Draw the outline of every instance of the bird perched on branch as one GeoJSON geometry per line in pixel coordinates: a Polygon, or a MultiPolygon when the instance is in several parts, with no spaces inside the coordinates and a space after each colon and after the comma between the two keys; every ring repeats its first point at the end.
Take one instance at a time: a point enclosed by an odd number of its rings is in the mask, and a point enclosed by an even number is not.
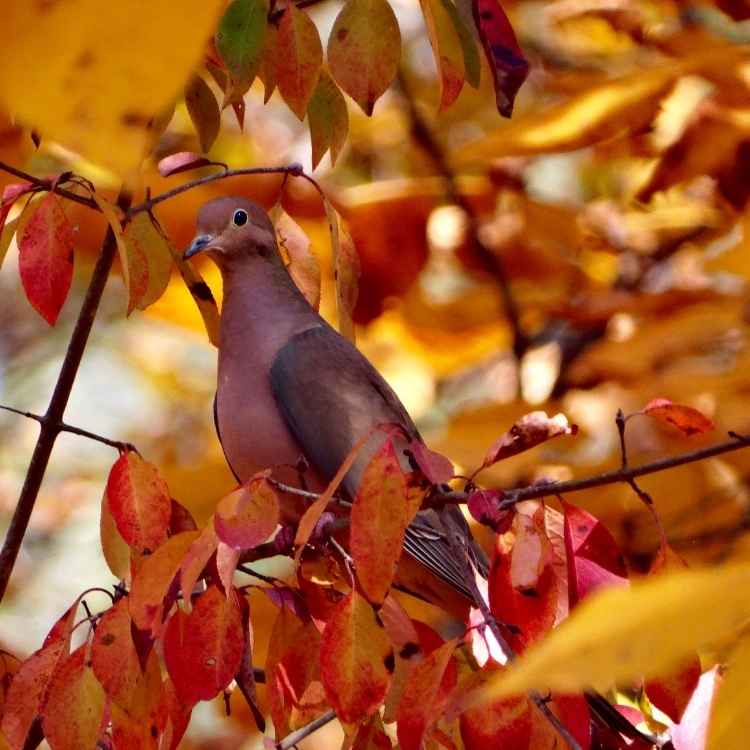
{"type": "MultiPolygon", "coordinates": [[[[227,197],[211,200],[199,210],[196,236],[183,257],[187,259],[203,252],[215,262],[222,273],[224,293],[221,315],[217,391],[214,406],[216,427],[227,461],[238,480],[244,482],[261,469],[273,467],[273,476],[283,482],[296,483],[299,458],[304,457],[311,468],[305,477],[313,490],[323,489],[360,439],[378,425],[396,423],[411,440],[421,440],[417,428],[397,396],[365,356],[335,330],[309,304],[290,277],[278,250],[274,228],[265,210],[243,198],[227,197]]],[[[454,506],[441,511],[421,510],[407,531],[396,585],[453,612],[473,601],[466,579],[466,564],[455,555],[446,537],[446,528],[458,530],[476,567],[486,576],[487,558],[473,540],[460,510],[454,506]]],[[[374,431],[341,484],[345,494],[353,500],[367,462],[387,437],[383,432],[374,431]]],[[[284,520],[295,523],[304,509],[301,498],[286,494],[282,501],[284,520]]],[[[408,439],[395,437],[396,450],[402,454],[408,439]]]]}

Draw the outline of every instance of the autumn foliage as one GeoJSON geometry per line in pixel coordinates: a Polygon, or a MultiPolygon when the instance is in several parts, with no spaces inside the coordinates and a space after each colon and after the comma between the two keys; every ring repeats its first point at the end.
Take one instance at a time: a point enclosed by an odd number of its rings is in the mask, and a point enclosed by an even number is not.
{"type": "MultiPolygon", "coordinates": [[[[68,431],[117,451],[106,473],[95,471],[99,548],[114,581],[74,581],[78,595],[30,654],[13,647],[15,633],[0,627],[0,749],[25,750],[46,741],[53,750],[206,747],[190,733],[206,701],[247,739],[285,750],[336,721],[346,749],[569,750],[734,750],[747,744],[750,596],[747,532],[748,358],[748,13],[741,3],[700,4],[422,0],[410,10],[387,0],[347,0],[342,4],[256,0],[111,3],[10,2],[0,13],[0,260],[17,254],[19,283],[46,341],[69,322],[65,308],[84,298],[48,412],[12,414],[39,422],[40,436],[18,504],[0,482],[0,510],[12,518],[0,562],[1,594],[21,600],[33,574],[19,554],[54,442],[68,431]],[[343,496],[341,484],[369,435],[362,436],[323,493],[306,491],[302,461],[298,488],[280,484],[269,467],[237,487],[207,457],[208,409],[172,430],[171,443],[155,431],[111,439],[62,420],[111,266],[116,258],[121,288],[116,321],[178,324],[216,345],[220,289],[213,271],[182,259],[198,204],[230,189],[267,207],[287,269],[306,299],[392,376],[435,451],[414,440],[405,447],[397,425],[381,425],[386,441],[369,462],[354,497],[343,496]],[[460,506],[490,561],[487,572],[446,520],[443,527],[467,592],[439,606],[407,593],[405,535],[419,513],[440,513],[460,506]],[[305,507],[299,521],[290,524],[283,510],[290,497],[305,507]],[[92,278],[85,297],[78,277],[92,278]]],[[[145,346],[133,360],[166,390],[168,346],[145,346]]],[[[175,410],[191,411],[187,385],[175,410]]],[[[103,380],[97,387],[115,402],[119,395],[103,380]]]]}

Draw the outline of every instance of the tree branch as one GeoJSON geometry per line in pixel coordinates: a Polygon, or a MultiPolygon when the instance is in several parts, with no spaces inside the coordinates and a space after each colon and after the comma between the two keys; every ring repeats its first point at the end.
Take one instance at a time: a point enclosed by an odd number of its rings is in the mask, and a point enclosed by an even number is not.
{"type": "Polygon", "coordinates": [[[288,735],[275,745],[276,750],[289,750],[302,740],[323,726],[336,718],[336,714],[333,710],[329,710],[313,721],[288,735]]]}
{"type": "Polygon", "coordinates": [[[52,180],[36,177],[17,168],[0,161],[0,170],[19,178],[34,185],[41,190],[45,190],[53,192],[71,201],[88,207],[99,212],[100,209],[93,199],[81,196],[71,191],[61,188],[54,184],[52,180]]]}
{"type": "MultiPolygon", "coordinates": [[[[57,381],[47,411],[40,421],[41,428],[25,479],[0,555],[0,602],[4,595],[30,520],[56,438],[62,429],[64,412],[70,395],[116,252],[116,244],[112,230],[108,227],[102,245],[101,253],[98,259],[66,352],[57,381]]],[[[131,196],[123,189],[117,199],[118,206],[125,211],[130,206],[131,196]]]]}

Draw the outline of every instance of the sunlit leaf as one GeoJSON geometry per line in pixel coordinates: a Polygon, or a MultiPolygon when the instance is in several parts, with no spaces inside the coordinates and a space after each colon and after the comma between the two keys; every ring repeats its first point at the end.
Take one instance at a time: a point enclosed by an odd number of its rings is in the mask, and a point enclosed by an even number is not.
{"type": "Polygon", "coordinates": [[[211,164],[210,160],[200,154],[196,154],[192,152],[183,151],[162,158],[158,163],[158,170],[162,177],[167,177],[211,164]]]}
{"type": "Polygon", "coordinates": [[[120,533],[125,541],[141,553],[152,552],[166,540],[171,511],[171,502],[168,487],[155,466],[144,460],[135,451],[126,451],[117,460],[110,471],[107,483],[106,493],[107,503],[120,533]]]}
{"type": "Polygon", "coordinates": [[[321,674],[326,693],[339,718],[345,722],[354,722],[374,713],[386,695],[394,665],[394,657],[392,647],[383,627],[371,605],[358,592],[354,591],[337,605],[323,632],[321,643],[321,674]]]}
{"type": "Polygon", "coordinates": [[[42,723],[44,734],[52,750],[78,750],[95,746],[103,723],[106,696],[104,690],[96,678],[92,669],[85,661],[86,647],[82,646],[63,661],[59,665],[50,683],[48,696],[42,712],[42,723]]]}
{"type": "Polygon", "coordinates": [[[368,116],[372,114],[375,103],[396,77],[401,51],[401,39],[397,19],[387,0],[348,0],[337,16],[328,41],[327,56],[332,76],[342,89],[351,96],[368,116]]]}
{"type": "Polygon", "coordinates": [[[268,5],[265,0],[233,0],[226,9],[218,27],[215,38],[216,49],[230,74],[231,91],[228,95],[228,101],[237,101],[246,93],[258,73],[267,25],[268,5]]]}
{"type": "Polygon", "coordinates": [[[317,311],[320,305],[321,289],[321,274],[320,267],[315,254],[312,250],[310,240],[302,229],[287,213],[282,211],[280,215],[274,222],[278,242],[280,250],[288,256],[288,264],[287,269],[296,285],[310,305],[317,311]]]}
{"type": "Polygon", "coordinates": [[[246,549],[254,547],[268,539],[275,530],[279,520],[279,500],[276,492],[263,475],[253,479],[221,500],[218,504],[214,518],[214,524],[217,535],[220,540],[237,549],[246,549]]]}
{"type": "Polygon", "coordinates": [[[167,625],[164,638],[164,654],[166,665],[178,695],[187,705],[192,705],[201,700],[210,700],[226,687],[239,669],[244,640],[242,620],[236,592],[227,598],[216,586],[210,586],[195,602],[192,612],[188,615],[178,608],[167,625]]]}
{"type": "Polygon", "coordinates": [[[284,10],[278,25],[278,56],[276,64],[277,85],[282,96],[289,107],[300,120],[304,119],[307,107],[316,86],[323,60],[323,52],[319,34],[315,25],[306,13],[298,8],[294,3],[290,3],[284,10]]]}
{"type": "Polygon", "coordinates": [[[214,525],[212,517],[200,534],[187,550],[181,564],[180,571],[180,587],[187,611],[191,611],[191,598],[196,584],[201,574],[216,550],[218,541],[214,525]]]}
{"type": "Polygon", "coordinates": [[[27,298],[32,305],[50,325],[54,325],[68,294],[73,275],[73,255],[75,240],[72,227],[66,215],[60,200],[55,194],[50,193],[42,199],[25,225],[18,242],[20,275],[27,298]]]}
{"type": "Polygon", "coordinates": [[[678,572],[634,583],[628,588],[607,588],[584,600],[566,621],[530,649],[481,692],[482,699],[515,695],[533,689],[572,692],[586,688],[605,689],[617,682],[631,682],[643,676],[650,677],[666,674],[691,653],[732,634],[750,618],[750,605],[745,594],[750,578],[750,566],[734,565],[722,569],[678,572]]]}
{"type": "Polygon", "coordinates": [[[712,421],[695,408],[686,405],[674,403],[668,399],[658,398],[651,401],[643,408],[642,413],[669,424],[675,427],[687,436],[700,434],[715,429],[712,421]]]}
{"type": "Polygon", "coordinates": [[[324,154],[330,149],[331,163],[335,164],[339,154],[345,143],[349,127],[348,112],[346,102],[338,87],[324,69],[320,73],[317,85],[309,102],[307,111],[310,129],[312,148],[312,160],[313,168],[317,167],[324,154]]]}
{"type": "Polygon", "coordinates": [[[153,118],[175,99],[201,56],[205,41],[212,31],[222,0],[188,0],[177,8],[168,0],[135,0],[126,4],[81,0],[62,4],[32,3],[16,0],[3,4],[4,47],[0,76],[0,100],[6,109],[27,124],[35,126],[42,135],[126,176],[138,165],[151,138],[149,127],[153,118]],[[165,65],[165,48],[170,51],[165,65]]]}
{"type": "Polygon", "coordinates": [[[219,133],[221,118],[218,104],[212,91],[201,76],[195,75],[189,82],[185,90],[185,102],[191,119],[198,135],[201,149],[204,153],[209,151],[219,133]]]}
{"type": "Polygon", "coordinates": [[[117,526],[110,510],[106,493],[102,496],[100,520],[100,539],[103,556],[111,572],[120,580],[125,580],[130,574],[131,551],[129,546],[118,531],[117,526]]]}

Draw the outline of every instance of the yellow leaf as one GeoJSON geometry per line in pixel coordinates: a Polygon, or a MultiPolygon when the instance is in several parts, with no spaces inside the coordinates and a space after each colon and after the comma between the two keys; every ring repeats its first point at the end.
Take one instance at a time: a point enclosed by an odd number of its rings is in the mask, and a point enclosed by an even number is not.
{"type": "Polygon", "coordinates": [[[721,683],[717,696],[714,702],[709,726],[707,750],[745,750],[750,732],[750,692],[747,688],[747,680],[750,673],[750,637],[746,636],[739,644],[733,653],[729,663],[729,669],[721,683]]]}
{"type": "Polygon", "coordinates": [[[561,626],[527,652],[477,694],[483,700],[519,694],[535,689],[571,693],[586,688],[605,689],[618,682],[627,683],[638,679],[663,676],[683,661],[689,654],[734,632],[750,619],[750,598],[746,595],[750,581],[750,565],[742,564],[713,570],[683,571],[635,583],[631,587],[606,590],[584,601],[561,626]]]}
{"type": "Polygon", "coordinates": [[[122,175],[129,175],[142,158],[150,140],[150,121],[175,98],[200,59],[203,47],[215,24],[222,0],[189,0],[176,4],[170,0],[132,0],[126,3],[91,0],[69,0],[65,2],[29,2],[25,0],[7,0],[3,4],[3,43],[0,55],[0,102],[9,112],[40,131],[45,136],[122,175]]]}

